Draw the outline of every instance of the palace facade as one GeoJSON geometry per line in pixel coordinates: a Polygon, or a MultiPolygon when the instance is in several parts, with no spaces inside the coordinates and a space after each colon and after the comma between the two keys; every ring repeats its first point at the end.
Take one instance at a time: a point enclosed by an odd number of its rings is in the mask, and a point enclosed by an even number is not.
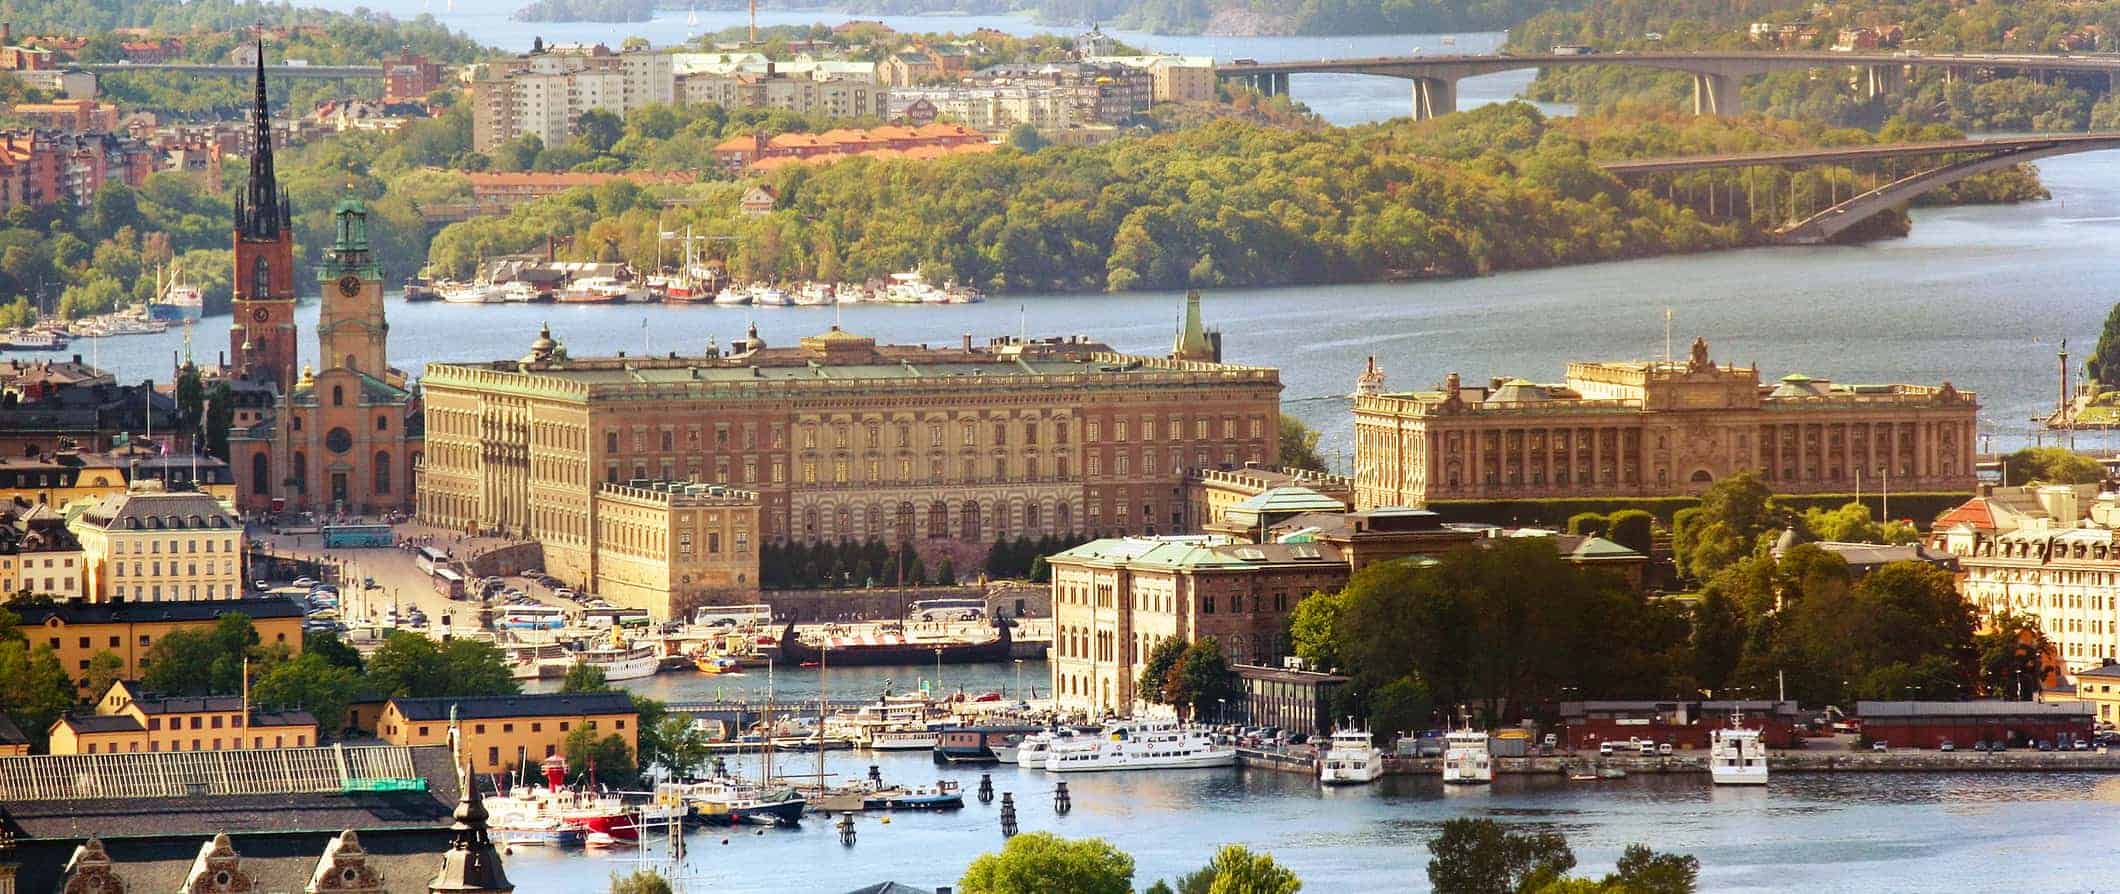
{"type": "Polygon", "coordinates": [[[1704,341],[1696,340],[1687,361],[1571,362],[1564,384],[1536,384],[1520,379],[1496,379],[1484,387],[1464,385],[1454,372],[1437,391],[1385,392],[1374,366],[1359,381],[1356,398],[1356,507],[1417,506],[1442,500],[1656,497],[1694,494],[1739,471],[1754,471],[1776,493],[1830,493],[1888,489],[1895,492],[1972,492],[1978,404],[1973,394],[1942,385],[1847,385],[1794,374],[1764,385],[1756,368],[1714,364],[1704,341]]]}
{"type": "Polygon", "coordinates": [[[1074,531],[1150,533],[1184,528],[1186,470],[1276,459],[1280,382],[1277,370],[1220,363],[1219,340],[1200,325],[1196,297],[1170,357],[1134,356],[1082,339],[995,339],[984,345],[886,345],[836,328],[788,347],[769,347],[754,330],[725,353],[711,342],[701,354],[574,359],[546,332],[521,360],[476,364],[432,363],[422,381],[429,439],[417,506],[422,521],[457,529],[492,529],[545,542],[548,571],[575,582],[595,580],[603,570],[567,561],[597,553],[599,488],[638,481],[708,482],[756,494],[761,542],[879,539],[955,555],[959,568],[977,560],[998,537],[1074,531]]]}

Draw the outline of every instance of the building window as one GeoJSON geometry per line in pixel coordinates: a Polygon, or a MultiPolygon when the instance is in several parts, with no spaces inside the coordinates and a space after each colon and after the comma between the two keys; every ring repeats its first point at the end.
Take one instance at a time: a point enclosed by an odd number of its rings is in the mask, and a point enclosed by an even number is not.
{"type": "Polygon", "coordinates": [[[379,495],[389,494],[391,489],[391,455],[386,451],[379,451],[375,454],[373,471],[374,483],[374,492],[379,495]]]}

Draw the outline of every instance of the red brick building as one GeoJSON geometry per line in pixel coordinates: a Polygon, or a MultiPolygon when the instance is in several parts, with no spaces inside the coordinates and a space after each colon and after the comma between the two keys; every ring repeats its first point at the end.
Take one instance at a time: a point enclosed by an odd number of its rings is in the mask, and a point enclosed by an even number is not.
{"type": "Polygon", "coordinates": [[[419,101],[442,84],[443,67],[405,49],[395,57],[382,60],[385,76],[384,103],[390,103],[419,101]]]}
{"type": "Polygon", "coordinates": [[[1794,702],[1749,701],[1646,701],[1605,700],[1561,703],[1559,711],[1566,747],[1577,750],[1597,750],[1603,742],[1627,742],[1637,738],[1682,749],[1706,749],[1713,730],[1731,726],[1732,713],[1738,713],[1738,726],[1761,731],[1761,741],[1771,748],[1793,748],[1799,744],[1796,728],[1798,708],[1794,702]]]}

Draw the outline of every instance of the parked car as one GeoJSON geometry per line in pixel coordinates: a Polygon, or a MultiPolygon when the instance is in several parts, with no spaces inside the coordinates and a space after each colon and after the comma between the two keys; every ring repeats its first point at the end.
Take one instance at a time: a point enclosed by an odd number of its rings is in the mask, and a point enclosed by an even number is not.
{"type": "Polygon", "coordinates": [[[304,588],[313,587],[319,582],[309,577],[300,577],[291,582],[291,586],[304,588]]]}
{"type": "Polygon", "coordinates": [[[1674,754],[1674,746],[1669,742],[1657,744],[1656,748],[1657,754],[1661,756],[1670,756],[1674,754]]]}
{"type": "Polygon", "coordinates": [[[1951,740],[1945,739],[1939,743],[1938,748],[1939,752],[1955,752],[1955,745],[1951,740]]]}
{"type": "Polygon", "coordinates": [[[1887,742],[1881,740],[1872,743],[1871,751],[1880,753],[1889,751],[1889,746],[1887,742]]]}

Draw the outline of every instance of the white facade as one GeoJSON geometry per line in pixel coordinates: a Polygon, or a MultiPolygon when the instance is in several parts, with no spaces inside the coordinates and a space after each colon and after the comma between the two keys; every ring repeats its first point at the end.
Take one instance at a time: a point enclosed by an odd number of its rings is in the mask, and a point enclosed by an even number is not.
{"type": "Polygon", "coordinates": [[[2034,617],[2071,674],[2100,666],[2106,659],[2120,657],[2120,499],[2088,488],[2061,485],[2028,489],[2030,493],[1986,495],[1945,516],[1966,517],[1968,508],[1978,506],[1986,522],[1979,526],[1962,520],[1934,535],[1935,543],[1958,557],[1961,564],[1960,594],[1985,618],[2007,611],[2034,617]]]}

